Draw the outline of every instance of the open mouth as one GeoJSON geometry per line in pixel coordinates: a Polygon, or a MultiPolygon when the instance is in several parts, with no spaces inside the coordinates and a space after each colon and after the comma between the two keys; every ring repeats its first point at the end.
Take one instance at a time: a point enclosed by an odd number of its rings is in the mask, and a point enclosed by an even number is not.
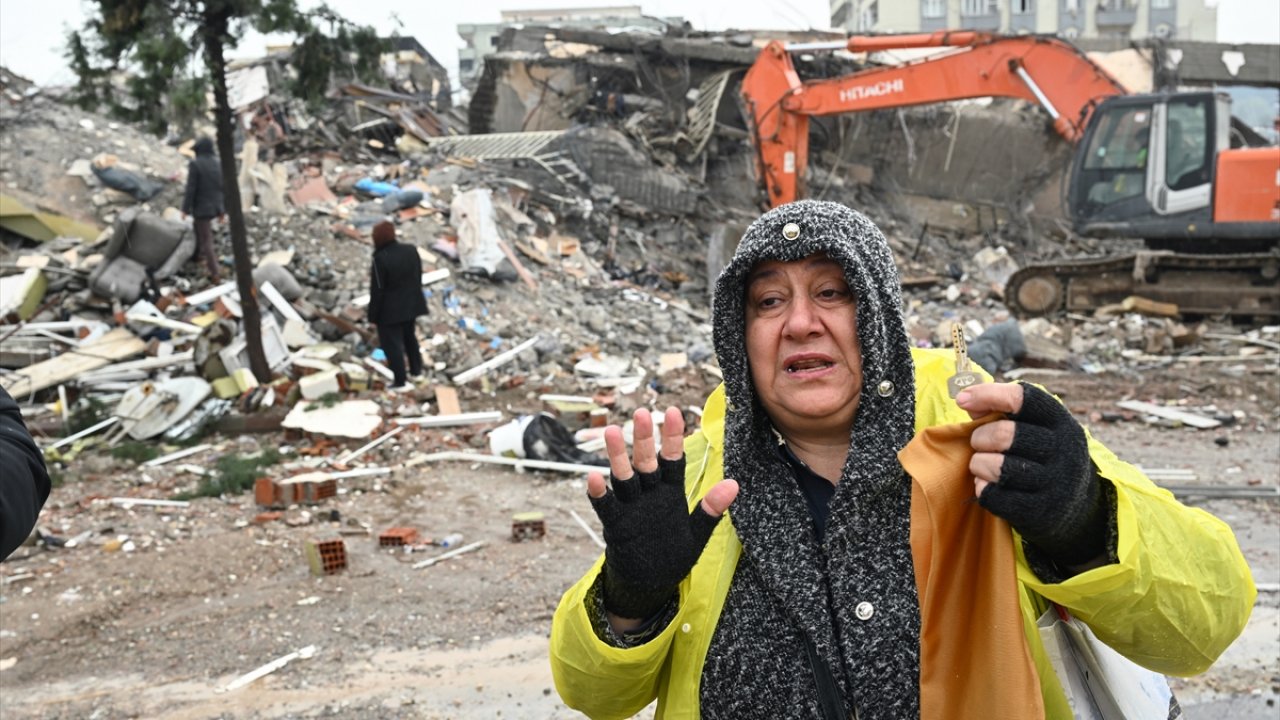
{"type": "Polygon", "coordinates": [[[827,360],[816,358],[809,358],[794,362],[786,366],[786,372],[790,374],[824,369],[834,366],[833,362],[827,360]]]}

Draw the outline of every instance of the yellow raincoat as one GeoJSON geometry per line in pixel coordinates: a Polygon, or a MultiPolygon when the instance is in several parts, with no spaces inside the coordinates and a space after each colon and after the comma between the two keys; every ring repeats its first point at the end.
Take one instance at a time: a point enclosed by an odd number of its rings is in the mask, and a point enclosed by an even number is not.
{"type": "MultiPolygon", "coordinates": [[[[1019,541],[1014,541],[1019,599],[1026,642],[1038,674],[1046,717],[1054,720],[1073,716],[1042,646],[1036,622],[1052,601],[1066,607],[1114,649],[1147,668],[1169,675],[1192,675],[1205,671],[1246,626],[1257,591],[1229,526],[1203,510],[1184,506],[1089,436],[1090,455],[1100,474],[1116,487],[1117,563],[1087,571],[1055,585],[1041,581],[1028,566],[1019,541]]],[[[550,654],[555,684],[564,702],[594,718],[627,718],[658,697],[658,718],[698,718],[700,673],[742,549],[731,522],[720,522],[690,575],[681,583],[679,612],[663,631],[643,646],[616,649],[596,637],[584,601],[602,566],[603,556],[562,598],[553,620],[550,654]]],[[[690,508],[723,477],[722,452],[725,407],[723,385],[705,403],[701,429],[686,439],[686,487],[690,508]]],[[[955,368],[950,352],[913,350],[916,372],[916,430],[970,420],[948,397],[944,384],[955,368]]]]}

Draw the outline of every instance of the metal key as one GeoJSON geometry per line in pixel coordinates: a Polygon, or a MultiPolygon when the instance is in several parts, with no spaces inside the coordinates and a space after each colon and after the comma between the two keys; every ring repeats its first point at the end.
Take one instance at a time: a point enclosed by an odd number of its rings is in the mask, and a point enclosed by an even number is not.
{"type": "Polygon", "coordinates": [[[956,372],[947,382],[950,397],[954,399],[964,389],[982,382],[982,378],[976,373],[971,370],[962,324],[952,323],[951,329],[953,344],[956,355],[956,372]]]}

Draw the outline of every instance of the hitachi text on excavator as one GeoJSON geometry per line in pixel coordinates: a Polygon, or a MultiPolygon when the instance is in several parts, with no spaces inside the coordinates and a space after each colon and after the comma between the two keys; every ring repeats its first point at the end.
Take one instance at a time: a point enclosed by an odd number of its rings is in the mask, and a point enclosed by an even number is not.
{"type": "Polygon", "coordinates": [[[1066,209],[1076,232],[1091,238],[1142,238],[1149,249],[1137,254],[1027,266],[1013,275],[1005,289],[1005,303],[1020,316],[1091,311],[1135,295],[1177,305],[1182,313],[1271,322],[1280,317],[1280,151],[1230,115],[1229,96],[1208,91],[1133,94],[1071,44],[1051,36],[1007,36],[971,31],[944,31],[925,34],[855,36],[842,43],[768,44],[743,78],[741,90],[756,156],[756,173],[771,207],[804,197],[811,117],[983,97],[1016,97],[1039,105],[1048,115],[1056,132],[1076,147],[1068,176],[1066,209]],[[875,67],[840,77],[800,80],[790,53],[840,49],[861,53],[911,48],[941,48],[941,52],[903,65],[875,67]]]}

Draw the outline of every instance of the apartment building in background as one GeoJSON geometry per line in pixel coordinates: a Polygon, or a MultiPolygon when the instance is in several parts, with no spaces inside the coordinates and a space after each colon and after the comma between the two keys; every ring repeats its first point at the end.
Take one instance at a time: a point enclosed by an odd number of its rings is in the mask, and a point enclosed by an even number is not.
{"type": "Polygon", "coordinates": [[[1054,34],[1067,39],[1129,40],[1153,38],[1217,42],[1217,4],[1202,0],[830,0],[831,26],[854,33],[927,32],[946,29],[967,29],[1006,33],[1054,34]]]}
{"type": "Polygon", "coordinates": [[[458,74],[461,84],[471,87],[483,68],[483,57],[496,52],[503,30],[508,27],[526,25],[543,25],[561,27],[578,27],[587,29],[614,28],[636,31],[651,30],[661,34],[668,24],[682,24],[683,18],[659,18],[643,15],[640,5],[573,8],[558,8],[500,11],[501,22],[495,23],[457,25],[457,32],[466,43],[466,47],[459,50],[458,74]]]}

